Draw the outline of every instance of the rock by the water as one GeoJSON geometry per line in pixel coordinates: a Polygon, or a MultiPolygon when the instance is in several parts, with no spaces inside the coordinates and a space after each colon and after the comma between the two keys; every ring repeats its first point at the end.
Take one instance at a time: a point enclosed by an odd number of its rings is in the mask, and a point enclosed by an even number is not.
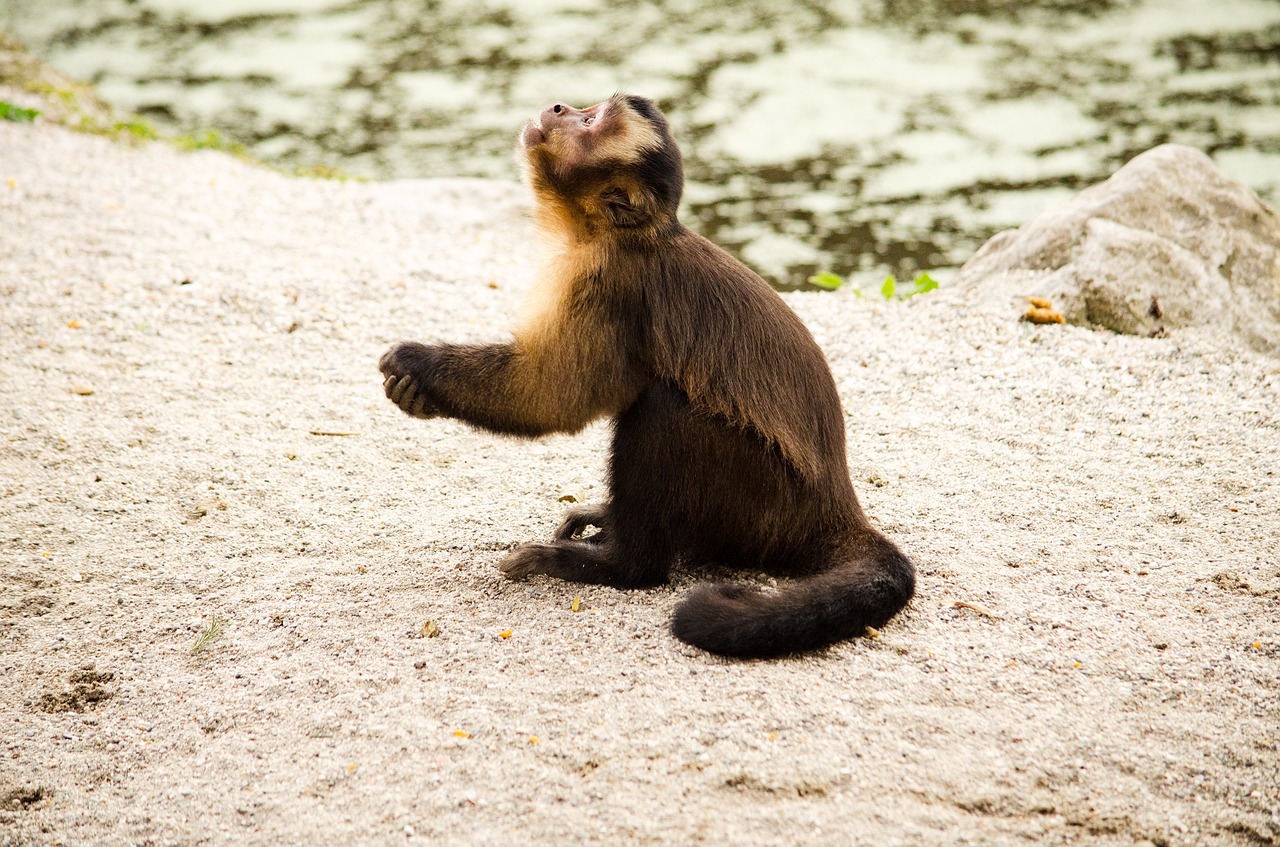
{"type": "Polygon", "coordinates": [[[1280,354],[1280,216],[1249,188],[1222,175],[1206,155],[1189,147],[1167,144],[1137,156],[1108,179],[1014,230],[1000,233],[983,246],[961,270],[957,283],[979,294],[998,297],[1038,296],[1050,299],[1070,324],[1105,327],[1122,334],[1153,334],[1184,327],[1202,327],[1236,337],[1256,350],[1280,354]]]}

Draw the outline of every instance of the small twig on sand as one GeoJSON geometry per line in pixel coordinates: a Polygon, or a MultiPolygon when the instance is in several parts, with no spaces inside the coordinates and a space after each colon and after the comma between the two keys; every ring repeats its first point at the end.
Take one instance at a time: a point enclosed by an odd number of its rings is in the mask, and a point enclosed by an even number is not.
{"type": "Polygon", "coordinates": [[[994,619],[1000,619],[999,615],[984,607],[978,604],[962,600],[947,601],[949,605],[972,610],[984,616],[994,619]]]}

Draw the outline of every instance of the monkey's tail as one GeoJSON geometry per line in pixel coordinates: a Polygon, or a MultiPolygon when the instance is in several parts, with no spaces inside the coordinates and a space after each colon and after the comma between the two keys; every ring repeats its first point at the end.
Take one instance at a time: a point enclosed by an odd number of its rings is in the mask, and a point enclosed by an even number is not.
{"type": "Polygon", "coordinates": [[[873,537],[871,553],[781,587],[777,592],[765,593],[743,584],[714,584],[697,587],[677,607],[672,622],[673,635],[685,642],[713,653],[742,658],[774,657],[813,650],[863,634],[867,626],[881,627],[913,597],[916,573],[911,562],[886,538],[873,537]]]}

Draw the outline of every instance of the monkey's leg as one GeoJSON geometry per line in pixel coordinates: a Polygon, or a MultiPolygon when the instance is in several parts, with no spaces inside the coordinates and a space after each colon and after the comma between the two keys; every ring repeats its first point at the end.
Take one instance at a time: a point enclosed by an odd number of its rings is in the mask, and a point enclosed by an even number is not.
{"type": "Polygon", "coordinates": [[[684,392],[672,384],[654,383],[617,419],[610,473],[612,510],[615,523],[630,519],[664,536],[687,561],[712,561],[787,573],[813,568],[832,552],[827,537],[839,535],[848,522],[840,512],[844,507],[836,492],[818,497],[803,488],[778,451],[759,436],[694,407],[684,392]]]}
{"type": "MultiPolygon", "coordinates": [[[[707,458],[697,459],[702,445],[688,430],[697,420],[683,392],[670,386],[650,385],[616,421],[610,468],[611,497],[607,507],[571,511],[561,528],[556,543],[524,545],[516,550],[499,566],[512,579],[540,573],[568,580],[631,588],[664,583],[690,533],[687,512],[699,498],[699,487],[705,484],[702,472],[689,477],[687,467],[702,468],[707,458]],[[603,541],[575,540],[571,536],[589,522],[597,524],[597,518],[605,522],[603,541]]],[[[704,475],[714,479],[715,467],[707,467],[704,475]]]]}
{"type": "Polygon", "coordinates": [[[597,544],[601,543],[606,539],[610,522],[610,508],[604,504],[597,505],[572,509],[568,512],[554,536],[557,541],[579,540],[597,544]],[[595,526],[600,531],[584,538],[582,534],[588,526],[595,526]]]}

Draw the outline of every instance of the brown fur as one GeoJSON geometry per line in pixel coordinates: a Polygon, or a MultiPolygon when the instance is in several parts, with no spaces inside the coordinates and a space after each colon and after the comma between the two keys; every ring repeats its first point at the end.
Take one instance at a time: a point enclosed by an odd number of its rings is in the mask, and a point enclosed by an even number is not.
{"type": "Polygon", "coordinates": [[[714,245],[680,225],[675,214],[682,187],[681,158],[660,111],[643,98],[617,95],[599,106],[579,111],[557,103],[523,131],[521,141],[526,177],[537,199],[536,222],[553,247],[527,312],[510,343],[490,345],[394,345],[380,361],[388,397],[414,417],[448,415],[500,433],[528,436],[577,430],[602,415],[615,418],[608,503],[571,514],[552,543],[519,547],[501,566],[513,579],[538,574],[627,587],[662,583],[677,560],[714,561],[798,576],[820,574],[769,595],[741,586],[704,586],[679,607],[672,627],[679,638],[716,652],[744,656],[769,656],[819,647],[883,624],[906,603],[915,588],[911,562],[870,526],[848,481],[841,405],[826,361],[803,323],[758,276],[714,245]],[[602,528],[595,536],[580,537],[588,524],[602,528]]]}

